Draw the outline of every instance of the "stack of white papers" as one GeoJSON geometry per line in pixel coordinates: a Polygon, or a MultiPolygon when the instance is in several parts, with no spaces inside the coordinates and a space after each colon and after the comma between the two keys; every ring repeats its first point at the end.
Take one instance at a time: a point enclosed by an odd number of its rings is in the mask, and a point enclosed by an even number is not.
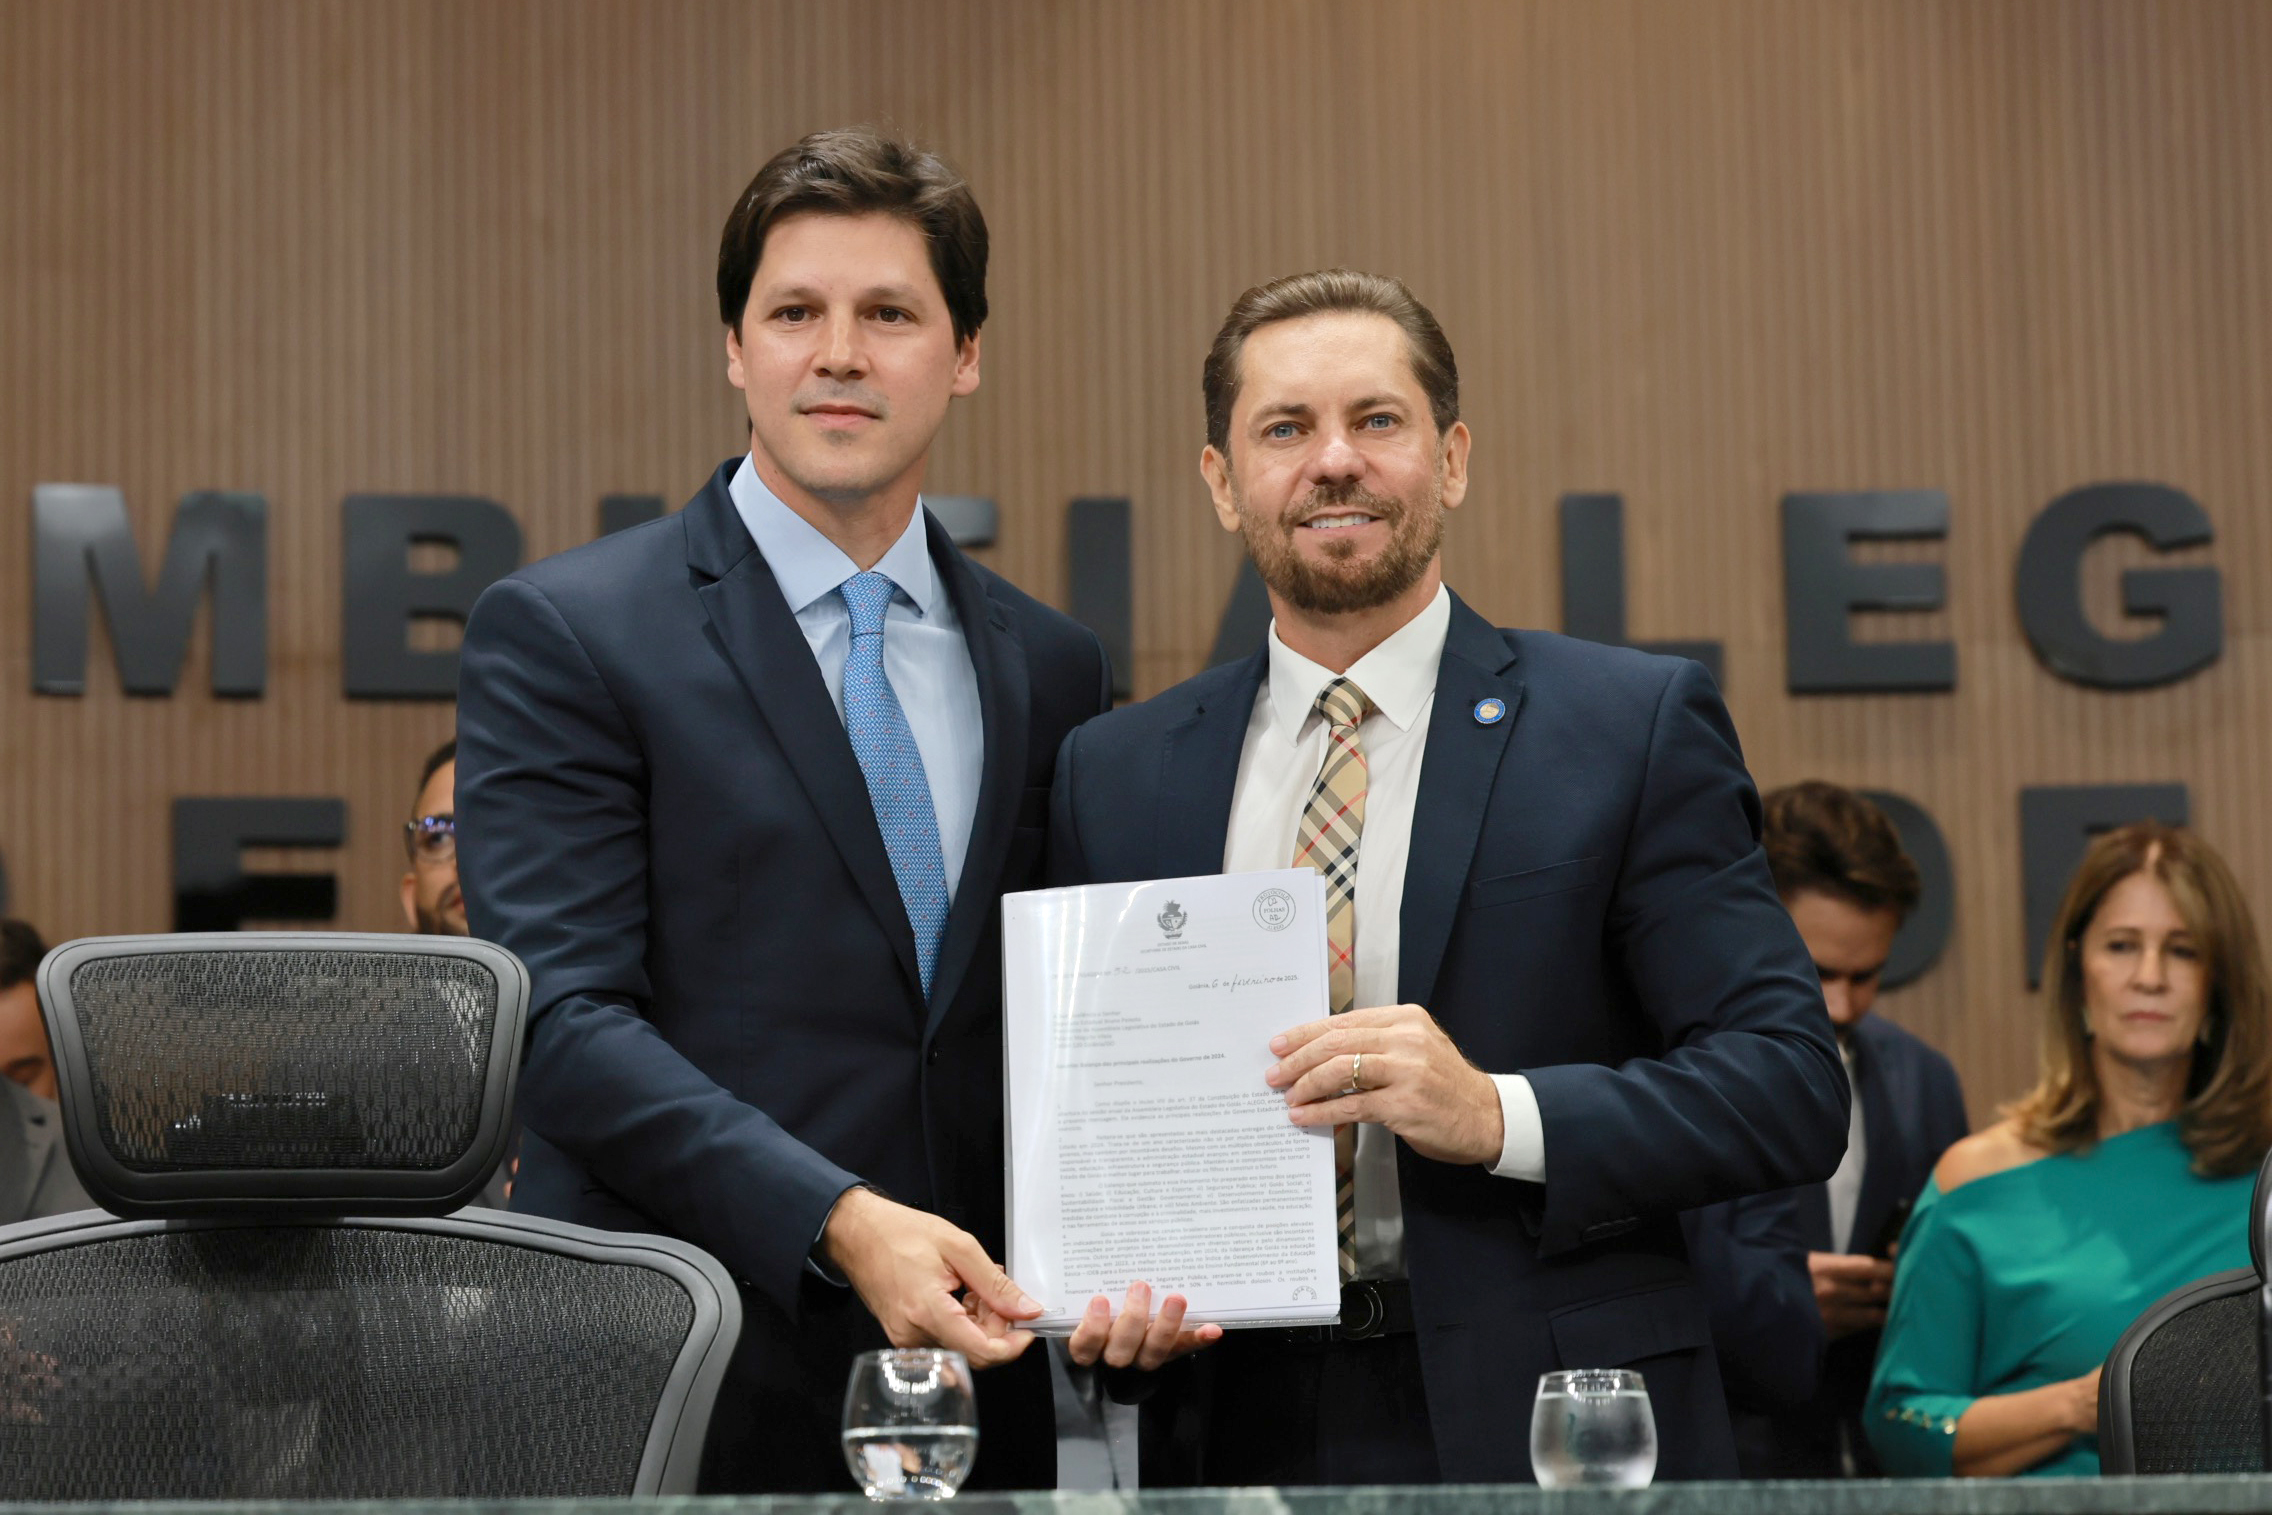
{"type": "Polygon", "coordinates": [[[1339,1312],[1332,1134],[1291,1124],[1282,1092],[1265,1085],[1272,1036],[1329,1013],[1323,881],[1312,869],[1289,870],[1016,893],[1004,900],[1009,1273],[1046,1311],[1032,1326],[1045,1334],[1068,1334],[1094,1295],[1105,1295],[1116,1312],[1131,1281],[1151,1284],[1155,1306],[1170,1292],[1187,1296],[1187,1322],[1233,1325],[1332,1323],[1339,1312]]]}

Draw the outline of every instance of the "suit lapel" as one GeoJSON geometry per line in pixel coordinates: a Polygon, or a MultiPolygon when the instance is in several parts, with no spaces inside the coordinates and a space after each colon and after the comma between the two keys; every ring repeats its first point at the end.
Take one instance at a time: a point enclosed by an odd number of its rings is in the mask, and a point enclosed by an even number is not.
{"type": "Polygon", "coordinates": [[[1851,1246],[1856,1250],[1868,1247],[1885,1227],[1905,1179],[1899,1114],[1908,1104],[1899,1071],[1857,1026],[1853,1039],[1855,1096],[1862,1104],[1864,1139],[1864,1167],[1851,1246]]]}
{"type": "Polygon", "coordinates": [[[1213,680],[1190,716],[1168,732],[1162,756],[1156,811],[1151,819],[1158,840],[1153,875],[1161,878],[1219,874],[1223,868],[1232,807],[1245,736],[1268,664],[1266,650],[1223,669],[1223,677],[1213,680]]]}
{"type": "Polygon", "coordinates": [[[740,522],[727,488],[738,459],[725,465],[684,510],[690,568],[713,579],[696,590],[723,653],[752,698],[893,949],[911,986],[921,984],[912,932],[859,764],[810,648],[771,571],[740,522]]]}
{"type": "Polygon", "coordinates": [[[1481,824],[1524,696],[1524,685],[1510,675],[1517,656],[1506,637],[1453,595],[1445,648],[1439,669],[1413,819],[1400,919],[1398,996],[1402,1002],[1430,1005],[1437,977],[1480,836],[1481,824]],[[1504,715],[1487,725],[1475,718],[1476,707],[1488,697],[1503,702],[1504,715]]]}
{"type": "Polygon", "coordinates": [[[984,749],[981,784],[968,847],[936,967],[925,1035],[928,1039],[954,1001],[999,898],[1002,872],[1021,797],[1029,737],[1030,695],[1028,668],[1023,646],[1008,627],[1006,613],[986,593],[978,577],[936,521],[926,518],[930,550],[961,625],[976,675],[983,717],[984,749]]]}

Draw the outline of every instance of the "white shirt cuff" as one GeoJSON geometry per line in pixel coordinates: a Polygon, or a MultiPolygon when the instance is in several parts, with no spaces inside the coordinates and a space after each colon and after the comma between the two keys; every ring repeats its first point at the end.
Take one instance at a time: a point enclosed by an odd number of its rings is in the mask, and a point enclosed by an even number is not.
{"type": "Polygon", "coordinates": [[[1540,1183],[1545,1181],[1542,1121],[1534,1089],[1522,1074],[1491,1074],[1491,1078],[1498,1091],[1504,1131],[1500,1158],[1490,1171],[1497,1176],[1540,1183]]]}

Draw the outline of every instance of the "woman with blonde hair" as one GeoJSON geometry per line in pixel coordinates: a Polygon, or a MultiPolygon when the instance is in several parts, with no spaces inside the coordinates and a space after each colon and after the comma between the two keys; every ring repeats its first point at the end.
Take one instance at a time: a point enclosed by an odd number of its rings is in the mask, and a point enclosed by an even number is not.
{"type": "Polygon", "coordinates": [[[2237,883],[2221,858],[2192,832],[2144,821],[2099,837],[2071,880],[2046,953],[2041,1077],[1997,1124],[1958,1143],[1942,1158],[1903,1235],[1894,1293],[1863,1422],[1887,1472],[1915,1475],[2095,1474],[2099,1367],[2124,1329],[2156,1299],[2189,1280],[2247,1264],[2250,1182],[2272,1139],[2272,1003],[2256,931],[2237,883]]]}

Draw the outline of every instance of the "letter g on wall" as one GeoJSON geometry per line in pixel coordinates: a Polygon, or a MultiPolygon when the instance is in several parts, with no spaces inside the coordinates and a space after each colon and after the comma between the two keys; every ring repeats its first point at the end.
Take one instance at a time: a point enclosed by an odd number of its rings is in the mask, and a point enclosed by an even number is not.
{"type": "Polygon", "coordinates": [[[2022,546],[2016,570],[2016,599],[2024,630],[2037,655],[2051,672],[2073,683],[2104,689],[2141,689],[2179,681],[2215,661],[2222,653],[2221,577],[2215,566],[2130,570],[2121,576],[2122,610],[2130,617],[2159,617],[2163,629],[2143,639],[2112,639],[2092,627],[2082,604],[2080,569],[2086,551],[2098,538],[2115,533],[2135,533],[2163,552],[2210,543],[2215,534],[2203,506],[2178,489],[2151,483],[2104,483],[2081,487],[2051,502],[2032,524],[2022,546]]]}

